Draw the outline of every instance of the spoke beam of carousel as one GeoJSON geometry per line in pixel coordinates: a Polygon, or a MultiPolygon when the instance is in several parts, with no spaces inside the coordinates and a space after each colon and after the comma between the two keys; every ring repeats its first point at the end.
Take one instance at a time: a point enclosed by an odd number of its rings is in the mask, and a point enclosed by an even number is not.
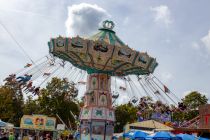
{"type": "Polygon", "coordinates": [[[85,104],[81,111],[80,116],[80,126],[81,140],[86,139],[111,140],[113,134],[114,128],[114,123],[115,119],[114,110],[112,106],[111,83],[111,76],[143,75],[152,73],[158,64],[154,58],[150,57],[147,53],[134,50],[130,48],[126,45],[118,38],[113,30],[115,24],[111,21],[107,20],[103,22],[103,27],[99,29],[99,33],[96,34],[89,38],[85,39],[78,36],[76,37],[68,38],[59,36],[59,37],[51,39],[49,43],[49,50],[53,55],[62,59],[69,62],[75,66],[83,70],[87,71],[88,75],[86,92],[85,93],[85,104]]]}

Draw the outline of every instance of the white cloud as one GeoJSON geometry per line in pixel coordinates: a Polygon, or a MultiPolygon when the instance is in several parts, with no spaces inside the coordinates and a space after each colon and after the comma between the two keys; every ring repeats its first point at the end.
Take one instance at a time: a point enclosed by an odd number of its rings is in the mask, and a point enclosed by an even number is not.
{"type": "Polygon", "coordinates": [[[151,8],[151,12],[152,11],[155,13],[154,20],[156,23],[162,23],[166,25],[167,26],[168,26],[173,22],[172,19],[170,9],[169,10],[168,6],[164,5],[159,5],[161,6],[153,7],[151,8]]]}
{"type": "Polygon", "coordinates": [[[123,25],[125,26],[128,25],[129,21],[129,17],[125,17],[123,21],[123,25]]]}
{"type": "Polygon", "coordinates": [[[210,54],[210,30],[209,30],[208,34],[202,38],[201,39],[202,43],[204,44],[206,48],[209,52],[210,54]]]}
{"type": "Polygon", "coordinates": [[[199,50],[200,48],[199,44],[195,42],[192,43],[192,48],[196,50],[199,50]]]}
{"type": "Polygon", "coordinates": [[[161,75],[161,79],[163,79],[163,82],[166,83],[167,83],[175,77],[170,73],[168,72],[162,72],[161,75]]]}
{"type": "Polygon", "coordinates": [[[109,17],[109,14],[102,8],[95,4],[93,5],[85,3],[80,3],[82,4],[74,5],[68,7],[68,17],[65,24],[67,29],[67,34],[71,36],[79,35],[83,36],[87,36],[91,34],[98,29],[100,23],[107,17],[109,17]]]}
{"type": "Polygon", "coordinates": [[[162,42],[167,44],[171,43],[171,39],[165,39],[161,40],[162,42]]]}

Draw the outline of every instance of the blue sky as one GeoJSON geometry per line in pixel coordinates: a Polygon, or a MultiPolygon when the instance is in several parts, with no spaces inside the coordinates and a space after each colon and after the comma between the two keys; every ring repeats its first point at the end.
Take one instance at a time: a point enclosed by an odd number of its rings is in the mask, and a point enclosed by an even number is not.
{"type": "MultiPolygon", "coordinates": [[[[32,59],[36,60],[49,53],[47,43],[51,37],[57,37],[58,35],[67,36],[77,35],[88,36],[96,32],[99,25],[104,19],[114,20],[115,24],[114,29],[119,37],[132,48],[141,51],[147,51],[151,56],[156,57],[159,64],[154,74],[162,81],[176,94],[181,98],[188,92],[194,90],[201,92],[210,97],[210,34],[210,0],[204,0],[200,1],[194,0],[175,0],[171,1],[167,0],[134,0],[130,1],[124,0],[91,0],[87,1],[81,0],[28,0],[14,0],[9,2],[8,0],[0,0],[0,20],[15,37],[32,59]]],[[[0,62],[1,66],[0,73],[1,82],[5,76],[22,68],[29,60],[16,45],[1,25],[0,27],[0,62]]]]}

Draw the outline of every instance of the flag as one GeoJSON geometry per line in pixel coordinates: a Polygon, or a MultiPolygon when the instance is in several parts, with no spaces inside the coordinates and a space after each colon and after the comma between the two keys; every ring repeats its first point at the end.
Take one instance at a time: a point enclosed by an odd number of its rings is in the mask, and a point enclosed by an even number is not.
{"type": "Polygon", "coordinates": [[[170,91],[164,84],[164,92],[166,93],[170,93],[170,91]]]}

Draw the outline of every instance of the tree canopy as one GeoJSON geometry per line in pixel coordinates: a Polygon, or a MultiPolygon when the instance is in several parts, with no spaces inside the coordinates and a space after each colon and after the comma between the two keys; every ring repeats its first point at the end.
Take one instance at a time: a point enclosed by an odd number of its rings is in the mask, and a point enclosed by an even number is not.
{"type": "Polygon", "coordinates": [[[208,103],[208,100],[206,96],[196,91],[193,91],[189,93],[182,99],[183,104],[186,106],[186,110],[184,111],[180,111],[180,110],[173,113],[173,118],[175,121],[179,121],[190,120],[194,118],[199,115],[198,107],[200,106],[208,103]]]}
{"type": "Polygon", "coordinates": [[[117,132],[121,132],[123,131],[123,127],[128,123],[132,123],[136,121],[137,119],[137,115],[136,115],[138,110],[137,107],[136,107],[130,103],[126,104],[120,105],[115,108],[116,123],[115,130],[117,132]]]}
{"type": "MultiPolygon", "coordinates": [[[[80,109],[83,105],[83,101],[79,102],[76,98],[78,91],[75,87],[75,83],[70,82],[66,79],[61,79],[54,77],[51,81],[47,83],[45,88],[40,89],[38,98],[34,98],[33,96],[29,96],[24,100],[22,91],[20,87],[16,86],[12,83],[6,82],[4,85],[0,86],[0,119],[15,124],[15,126],[19,126],[20,120],[23,115],[41,114],[55,117],[58,115],[65,123],[69,127],[75,128],[76,124],[79,114],[80,109]]],[[[115,132],[122,132],[125,124],[137,121],[137,119],[140,115],[144,119],[149,119],[150,117],[155,111],[162,112],[172,111],[173,113],[172,117],[174,121],[179,121],[190,120],[198,115],[198,107],[201,105],[207,104],[208,100],[206,96],[196,91],[193,91],[188,94],[182,99],[182,103],[186,106],[186,110],[183,110],[178,107],[174,106],[166,105],[159,101],[154,101],[148,97],[142,97],[140,100],[138,105],[134,105],[130,103],[115,106],[115,111],[116,120],[115,125],[115,132]]]]}
{"type": "Polygon", "coordinates": [[[193,110],[198,110],[198,107],[201,105],[207,104],[208,100],[206,96],[201,94],[202,93],[200,93],[196,91],[193,91],[191,92],[185,96],[182,100],[185,105],[186,105],[188,109],[193,110]]]}
{"type": "Polygon", "coordinates": [[[58,115],[65,123],[68,127],[74,127],[76,126],[75,119],[78,117],[79,113],[79,107],[78,102],[76,98],[77,93],[77,89],[75,87],[74,83],[69,83],[66,79],[52,78],[52,80],[51,81],[47,83],[46,87],[41,89],[39,95],[37,99],[31,96],[28,96],[24,102],[22,90],[19,88],[14,88],[14,85],[9,84],[7,83],[4,85],[0,87],[0,118],[5,121],[10,122],[15,124],[15,126],[19,126],[21,117],[22,117],[24,113],[25,115],[40,114],[56,117],[58,115]]]}

